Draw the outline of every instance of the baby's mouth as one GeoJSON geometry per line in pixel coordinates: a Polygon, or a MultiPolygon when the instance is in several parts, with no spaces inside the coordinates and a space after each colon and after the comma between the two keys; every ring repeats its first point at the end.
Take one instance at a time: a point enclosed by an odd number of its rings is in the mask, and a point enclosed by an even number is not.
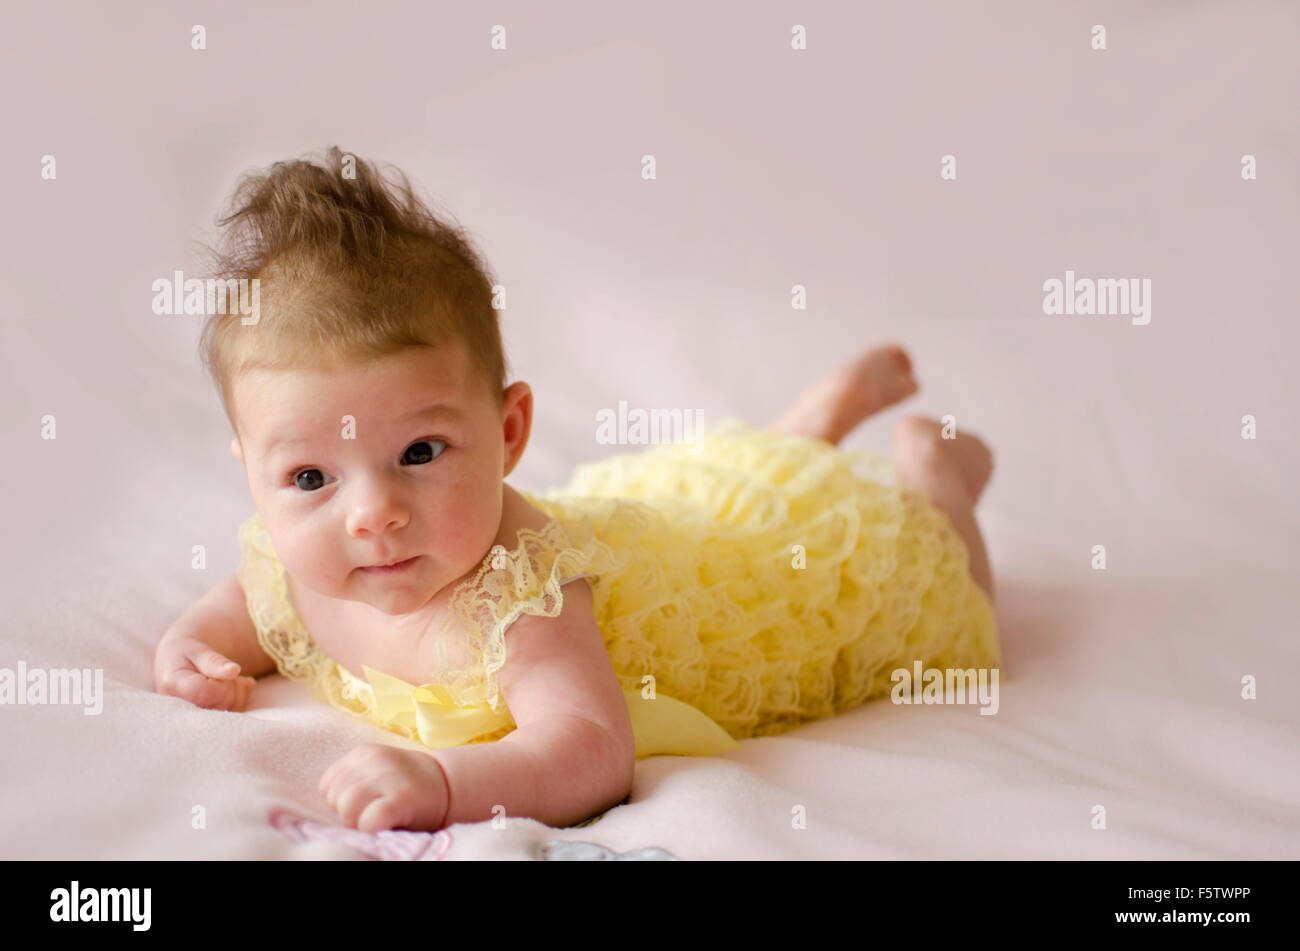
{"type": "Polygon", "coordinates": [[[368,573],[377,574],[392,574],[401,572],[406,570],[413,566],[422,556],[415,556],[398,562],[392,562],[385,564],[360,567],[358,570],[368,573]]]}

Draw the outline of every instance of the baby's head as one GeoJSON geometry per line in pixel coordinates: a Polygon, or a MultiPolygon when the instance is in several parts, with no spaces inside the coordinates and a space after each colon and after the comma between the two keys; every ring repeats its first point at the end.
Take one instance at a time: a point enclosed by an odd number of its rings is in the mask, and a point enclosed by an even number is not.
{"type": "Polygon", "coordinates": [[[503,481],[522,456],[531,426],[532,396],[526,382],[504,387],[506,369],[490,274],[464,233],[435,216],[415,196],[404,176],[392,186],[369,165],[334,148],[321,166],[305,161],[281,162],[240,182],[230,214],[218,222],[229,229],[216,259],[219,278],[259,280],[259,319],[247,324],[237,316],[209,316],[201,340],[201,355],[218,388],[235,433],[230,449],[244,465],[251,493],[282,562],[298,584],[329,597],[364,602],[389,615],[407,614],[423,606],[440,590],[474,571],[497,539],[503,508],[503,481]],[[407,558],[415,561],[400,571],[367,570],[407,558]]]}

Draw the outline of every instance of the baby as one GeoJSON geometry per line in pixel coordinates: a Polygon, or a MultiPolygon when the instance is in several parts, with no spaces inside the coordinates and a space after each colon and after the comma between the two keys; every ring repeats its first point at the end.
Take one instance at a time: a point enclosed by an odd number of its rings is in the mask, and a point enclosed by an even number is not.
{"type": "Polygon", "coordinates": [[[255,322],[210,315],[200,345],[234,431],[231,450],[243,466],[257,513],[240,530],[244,554],[239,570],[203,597],[164,633],[155,656],[156,690],[211,709],[243,711],[258,676],[275,671],[307,682],[319,697],[424,744],[419,751],[372,743],[355,748],[324,771],[319,790],[344,823],[363,831],[428,830],[510,814],[568,826],[623,801],[631,791],[636,757],[656,752],[703,754],[728,750],[738,738],[776,733],[888,692],[891,671],[914,661],[965,666],[999,663],[988,558],[972,511],[993,469],[988,448],[969,432],[945,439],[938,422],[911,416],[898,423],[894,461],[835,448],[862,419],[917,392],[908,357],[895,345],[869,350],[802,394],[790,410],[761,431],[734,420],[706,431],[692,448],[662,446],[582,466],[566,489],[534,497],[505,483],[528,445],[535,405],[527,382],[508,384],[491,276],[465,234],[427,210],[404,179],[393,185],[365,162],[333,148],[322,163],[280,162],[240,183],[217,265],[222,278],[259,281],[261,314],[255,322]]]}

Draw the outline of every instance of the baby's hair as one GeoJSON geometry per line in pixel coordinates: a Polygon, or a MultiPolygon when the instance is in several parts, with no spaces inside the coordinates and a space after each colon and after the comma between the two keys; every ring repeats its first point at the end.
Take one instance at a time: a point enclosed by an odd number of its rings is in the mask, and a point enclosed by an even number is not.
{"type": "Polygon", "coordinates": [[[415,194],[405,174],[396,169],[397,181],[387,182],[374,165],[332,146],[320,165],[307,160],[276,161],[268,170],[245,174],[235,189],[229,213],[216,221],[225,231],[220,249],[207,248],[213,259],[213,277],[222,280],[259,280],[258,322],[245,323],[239,315],[209,314],[199,343],[201,361],[214,380],[231,424],[237,427],[232,398],[232,382],[245,370],[347,366],[420,346],[437,347],[451,339],[460,339],[501,407],[506,367],[497,313],[492,304],[493,276],[464,230],[435,215],[415,194]]]}

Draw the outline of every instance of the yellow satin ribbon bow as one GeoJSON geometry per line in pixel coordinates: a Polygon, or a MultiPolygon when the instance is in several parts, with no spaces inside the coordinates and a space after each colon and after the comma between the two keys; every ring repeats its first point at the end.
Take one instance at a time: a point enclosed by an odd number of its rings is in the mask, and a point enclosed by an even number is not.
{"type": "MultiPolygon", "coordinates": [[[[374,695],[379,716],[387,723],[407,728],[415,727],[422,744],[435,749],[458,745],[515,723],[507,707],[495,712],[487,702],[458,705],[444,687],[436,684],[414,685],[364,665],[363,672],[374,695]]],[[[738,746],[737,741],[705,714],[693,706],[658,693],[653,701],[642,697],[640,688],[624,688],[623,693],[628,706],[638,759],[658,754],[708,756],[730,751],[738,746]]]]}

